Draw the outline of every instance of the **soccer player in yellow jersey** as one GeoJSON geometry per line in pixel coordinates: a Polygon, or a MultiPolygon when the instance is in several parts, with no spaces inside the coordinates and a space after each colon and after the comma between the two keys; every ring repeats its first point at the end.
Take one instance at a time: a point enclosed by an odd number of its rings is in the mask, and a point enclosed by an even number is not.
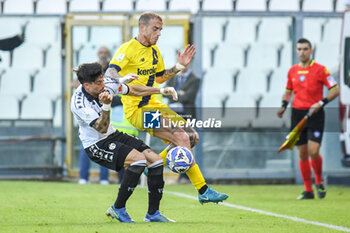
{"type": "MultiPolygon", "coordinates": [[[[122,83],[129,83],[128,86],[137,85],[154,86],[155,82],[160,83],[164,82],[189,65],[196,52],[194,45],[188,45],[182,53],[178,52],[176,65],[170,69],[165,69],[164,63],[162,57],[156,44],[161,34],[163,24],[162,19],[159,15],[151,12],[144,12],[139,19],[139,31],[138,36],[125,43],[118,49],[110,63],[105,75],[122,83]]],[[[130,123],[140,130],[146,131],[152,135],[161,139],[169,144],[165,150],[160,153],[163,159],[165,164],[167,152],[174,146],[183,146],[189,149],[197,144],[199,137],[196,131],[190,127],[181,127],[175,126],[169,121],[176,122],[186,122],[183,118],[171,110],[168,106],[157,100],[153,95],[140,97],[132,96],[122,96],[122,100],[125,114],[130,123]],[[143,120],[143,111],[158,111],[161,115],[160,128],[144,129],[143,120]]],[[[205,181],[197,164],[194,164],[186,173],[193,184],[199,193],[199,202],[203,204],[209,202],[220,202],[228,198],[227,194],[219,193],[207,186],[205,181]]]]}

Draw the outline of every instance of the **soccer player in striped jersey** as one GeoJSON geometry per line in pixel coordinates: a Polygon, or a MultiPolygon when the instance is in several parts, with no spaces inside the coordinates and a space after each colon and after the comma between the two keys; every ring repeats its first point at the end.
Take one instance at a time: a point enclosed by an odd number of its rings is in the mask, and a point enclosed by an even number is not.
{"type": "MultiPolygon", "coordinates": [[[[135,85],[154,86],[155,82],[162,83],[169,79],[189,65],[196,51],[194,45],[188,45],[182,53],[178,52],[176,65],[169,69],[165,69],[163,60],[159,50],[156,44],[160,36],[163,25],[162,18],[157,14],[150,12],[144,12],[139,19],[139,31],[138,36],[123,44],[117,51],[111,61],[109,67],[106,72],[106,76],[113,79],[128,81],[132,73],[139,78],[129,83],[130,86],[135,85]]],[[[145,131],[169,144],[160,154],[163,159],[165,164],[167,152],[174,146],[183,146],[190,149],[196,145],[199,139],[197,132],[191,127],[178,127],[179,124],[185,125],[185,120],[166,105],[156,99],[154,95],[140,97],[130,96],[123,96],[122,99],[125,115],[129,122],[138,129],[145,131]],[[158,109],[161,114],[161,124],[160,128],[144,129],[143,114],[144,111],[157,111],[158,109]],[[174,126],[171,122],[179,123],[174,126]]],[[[220,202],[228,198],[227,194],[219,193],[207,186],[204,178],[197,164],[194,164],[186,173],[192,183],[198,191],[198,195],[200,203],[215,202],[220,202]]]]}
{"type": "Polygon", "coordinates": [[[291,128],[293,129],[302,118],[309,112],[310,117],[305,128],[302,132],[299,139],[296,144],[299,156],[299,165],[305,188],[301,195],[297,198],[298,200],[307,199],[314,199],[314,193],[312,188],[311,171],[312,166],[315,176],[316,190],[319,198],[324,198],[326,195],[326,190],[322,178],[322,157],[319,152],[323,134],[325,114],[323,108],[327,103],[331,101],[339,95],[339,89],[337,83],[325,67],[311,59],[311,55],[313,51],[310,41],[304,38],[300,38],[297,43],[296,50],[300,63],[292,66],[288,73],[288,78],[286,90],[282,98],[282,106],[277,113],[279,117],[283,116],[287,106],[291,99],[292,93],[294,93],[294,98],[292,106],[292,121],[291,128]],[[323,99],[323,86],[327,87],[329,91],[326,97],[323,99]]]}
{"type": "Polygon", "coordinates": [[[114,218],[121,222],[125,222],[130,223],[134,222],[126,211],[126,202],[133,192],[145,167],[148,166],[148,180],[149,206],[148,211],[144,219],[145,222],[168,222],[172,221],[159,213],[159,206],[163,191],[164,184],[163,177],[163,161],[161,157],[155,153],[139,139],[133,136],[114,129],[110,121],[110,115],[112,96],[119,94],[141,96],[143,95],[156,94],[161,92],[166,95],[172,95],[176,99],[176,93],[174,89],[169,87],[160,89],[159,88],[140,86],[128,86],[107,78],[103,78],[102,66],[98,63],[81,64],[76,72],[80,83],[73,95],[71,101],[71,110],[79,126],[79,136],[85,150],[90,159],[100,165],[112,170],[119,171],[123,166],[125,170],[124,176],[119,189],[118,196],[114,204],[107,211],[107,216],[114,218]]]}

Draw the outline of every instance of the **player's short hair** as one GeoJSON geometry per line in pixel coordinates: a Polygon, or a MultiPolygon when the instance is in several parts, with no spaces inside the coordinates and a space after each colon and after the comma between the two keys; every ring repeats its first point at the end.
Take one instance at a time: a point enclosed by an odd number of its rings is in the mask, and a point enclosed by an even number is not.
{"type": "Polygon", "coordinates": [[[149,21],[154,18],[156,18],[160,20],[162,23],[162,18],[158,14],[151,12],[146,12],[142,13],[139,19],[139,27],[141,24],[148,25],[149,21]]]}
{"type": "Polygon", "coordinates": [[[95,62],[96,63],[86,63],[79,65],[78,69],[74,70],[73,70],[77,75],[78,79],[81,84],[86,83],[91,83],[96,81],[99,76],[103,74],[103,70],[101,65],[99,63],[95,62]]]}
{"type": "Polygon", "coordinates": [[[310,48],[312,48],[312,44],[311,43],[308,39],[304,38],[301,38],[296,42],[302,44],[307,43],[308,44],[310,48]]]}

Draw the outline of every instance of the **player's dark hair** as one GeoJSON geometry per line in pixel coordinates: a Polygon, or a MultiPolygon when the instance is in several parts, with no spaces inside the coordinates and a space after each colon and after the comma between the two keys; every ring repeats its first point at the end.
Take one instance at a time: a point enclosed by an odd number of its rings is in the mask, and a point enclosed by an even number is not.
{"type": "Polygon", "coordinates": [[[310,48],[312,48],[312,44],[311,43],[308,39],[304,38],[301,38],[296,42],[302,44],[307,43],[308,44],[310,48]]]}
{"type": "Polygon", "coordinates": [[[159,15],[152,12],[146,12],[142,13],[139,19],[139,27],[141,24],[148,25],[149,21],[154,18],[156,18],[160,20],[162,23],[162,19],[159,15]]]}
{"type": "Polygon", "coordinates": [[[78,79],[81,84],[86,83],[91,83],[96,81],[99,76],[103,74],[103,70],[101,65],[100,64],[96,62],[97,63],[85,63],[80,65],[77,70],[73,70],[77,75],[78,79]]]}

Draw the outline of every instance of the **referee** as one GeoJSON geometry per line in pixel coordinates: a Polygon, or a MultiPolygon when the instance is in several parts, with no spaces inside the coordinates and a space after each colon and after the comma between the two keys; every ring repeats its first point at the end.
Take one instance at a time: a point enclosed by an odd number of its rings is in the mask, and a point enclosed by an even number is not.
{"type": "MultiPolygon", "coordinates": [[[[136,137],[115,130],[110,121],[110,114],[112,97],[111,95],[124,94],[140,96],[160,93],[177,97],[175,90],[172,88],[158,88],[139,86],[128,86],[122,83],[117,82],[107,78],[103,80],[103,71],[100,63],[87,63],[79,66],[78,70],[75,71],[81,84],[76,90],[71,99],[71,110],[79,126],[79,136],[90,159],[100,165],[108,168],[112,170],[118,171],[125,166],[125,172],[123,180],[120,186],[117,198],[114,204],[107,211],[107,216],[114,218],[122,222],[134,222],[127,213],[125,208],[126,202],[133,192],[145,167],[148,166],[148,182],[149,204],[148,212],[143,220],[147,222],[167,222],[172,221],[159,213],[159,206],[164,185],[163,176],[163,162],[162,158],[136,137]]],[[[138,77],[130,75],[119,81],[132,81],[138,77]]]]}
{"type": "Polygon", "coordinates": [[[311,171],[312,166],[315,176],[316,191],[319,198],[324,198],[326,195],[326,190],[322,178],[322,157],[319,153],[324,127],[325,114],[323,108],[327,103],[331,101],[339,95],[339,90],[337,83],[324,66],[315,62],[311,58],[313,51],[310,41],[304,38],[297,40],[296,50],[300,63],[292,66],[288,73],[288,79],[285,93],[282,98],[282,106],[276,114],[281,118],[283,115],[287,106],[291,99],[292,93],[294,93],[294,98],[292,106],[292,117],[291,128],[294,128],[301,119],[308,113],[310,117],[305,128],[302,132],[299,139],[296,143],[299,157],[299,165],[305,189],[297,199],[299,200],[306,199],[314,199],[314,193],[312,188],[311,171]],[[325,99],[323,97],[323,87],[325,85],[329,91],[325,99]],[[309,161],[309,155],[311,158],[309,161]]]}

